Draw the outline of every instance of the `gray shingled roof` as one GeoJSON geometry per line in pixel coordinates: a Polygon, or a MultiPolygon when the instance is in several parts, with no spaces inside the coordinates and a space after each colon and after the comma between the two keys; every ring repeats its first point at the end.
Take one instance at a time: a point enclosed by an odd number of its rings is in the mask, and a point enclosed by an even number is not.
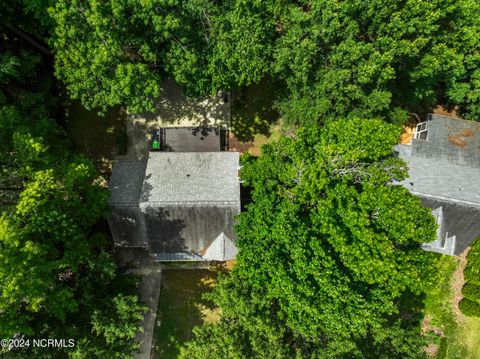
{"type": "MultiPolygon", "coordinates": [[[[109,223],[116,246],[146,247],[157,256],[158,260],[205,260],[197,254],[212,243],[220,234],[231,239],[236,238],[233,230],[236,216],[240,211],[240,185],[238,180],[239,152],[150,152],[148,162],[122,160],[115,163],[110,185],[112,196],[110,202],[112,213],[109,219],[109,223]]],[[[213,258],[230,258],[235,249],[234,243],[230,239],[228,243],[224,241],[221,246],[221,254],[213,253],[213,258]]]]}
{"type": "MultiPolygon", "coordinates": [[[[476,238],[480,236],[480,211],[479,207],[472,206],[448,201],[422,197],[420,196],[423,205],[428,208],[435,209],[441,207],[443,216],[441,224],[441,231],[439,239],[441,240],[441,244],[447,250],[449,238],[455,237],[454,249],[453,250],[455,255],[462,253],[476,238]]],[[[427,244],[430,245],[434,245],[434,242],[427,244]]]]}
{"type": "Polygon", "coordinates": [[[400,155],[407,163],[409,171],[409,177],[400,183],[414,194],[457,202],[480,206],[480,168],[459,165],[452,163],[447,160],[442,160],[422,157],[413,155],[409,156],[403,147],[405,145],[399,145],[400,155]]]}
{"type": "Polygon", "coordinates": [[[400,183],[412,193],[420,197],[424,206],[432,209],[438,225],[437,239],[433,242],[424,244],[424,249],[446,254],[458,254],[464,251],[480,233],[480,123],[451,118],[437,115],[428,115],[428,134],[426,140],[414,139],[411,145],[398,145],[397,150],[400,157],[407,162],[410,177],[400,183]]]}
{"type": "Polygon", "coordinates": [[[401,158],[406,161],[409,169],[409,177],[401,183],[414,194],[472,205],[480,205],[480,122],[467,121],[438,115],[428,115],[428,133],[427,140],[414,139],[411,145],[399,145],[397,149],[401,158]]]}
{"type": "Polygon", "coordinates": [[[144,178],[146,166],[146,161],[117,160],[114,164],[109,184],[109,188],[111,192],[110,203],[111,206],[138,206],[144,178]]]}
{"type": "Polygon", "coordinates": [[[427,140],[412,140],[412,155],[415,157],[422,157],[430,159],[447,160],[453,163],[470,167],[480,168],[480,122],[462,120],[444,116],[430,114],[427,119],[428,127],[428,133],[427,140]]]}
{"type": "Polygon", "coordinates": [[[151,152],[149,158],[145,174],[140,203],[140,208],[153,207],[177,206],[181,204],[191,206],[203,206],[208,205],[223,206],[240,206],[239,185],[237,174],[239,163],[239,152],[233,152],[151,152]]]}
{"type": "Polygon", "coordinates": [[[443,210],[443,205],[432,210],[432,215],[434,216],[437,226],[437,239],[429,243],[425,243],[421,246],[426,250],[431,251],[443,254],[454,255],[456,244],[456,236],[449,236],[446,227],[443,210]]]}

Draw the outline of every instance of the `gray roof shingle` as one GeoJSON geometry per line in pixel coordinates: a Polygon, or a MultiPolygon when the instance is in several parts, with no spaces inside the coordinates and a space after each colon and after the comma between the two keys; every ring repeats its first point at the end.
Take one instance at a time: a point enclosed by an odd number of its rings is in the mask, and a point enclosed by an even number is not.
{"type": "Polygon", "coordinates": [[[111,206],[138,206],[146,167],[146,161],[128,160],[117,160],[114,164],[109,184],[109,188],[111,193],[110,202],[109,200],[111,206]]]}
{"type": "Polygon", "coordinates": [[[398,145],[397,149],[401,158],[406,161],[409,169],[409,178],[400,183],[414,194],[472,205],[480,206],[480,122],[467,121],[438,115],[429,115],[428,120],[428,140],[414,139],[411,145],[398,145]]]}
{"type": "Polygon", "coordinates": [[[400,183],[412,193],[420,197],[424,206],[432,209],[439,225],[436,241],[424,245],[425,249],[447,254],[458,254],[464,251],[480,233],[480,123],[451,118],[437,115],[428,115],[428,134],[426,140],[414,139],[411,145],[398,145],[397,150],[400,157],[407,163],[409,171],[409,177],[400,183]]]}
{"type": "Polygon", "coordinates": [[[219,206],[240,206],[239,185],[237,174],[239,163],[239,152],[151,152],[149,158],[145,174],[140,203],[140,207],[175,206],[179,205],[198,206],[212,205],[219,206]]]}

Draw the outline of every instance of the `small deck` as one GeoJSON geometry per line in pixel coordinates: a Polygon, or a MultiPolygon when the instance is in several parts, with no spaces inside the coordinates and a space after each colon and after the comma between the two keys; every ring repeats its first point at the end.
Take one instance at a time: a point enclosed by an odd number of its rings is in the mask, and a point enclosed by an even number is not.
{"type": "Polygon", "coordinates": [[[173,128],[160,128],[161,151],[174,152],[205,152],[228,151],[228,130],[211,127],[206,128],[196,127],[183,127],[173,128]]]}

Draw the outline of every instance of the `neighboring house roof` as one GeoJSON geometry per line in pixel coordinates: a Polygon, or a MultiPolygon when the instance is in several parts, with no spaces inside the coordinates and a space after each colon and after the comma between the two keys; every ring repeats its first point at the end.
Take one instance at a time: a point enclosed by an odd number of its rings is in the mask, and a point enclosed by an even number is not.
{"type": "Polygon", "coordinates": [[[428,131],[426,140],[413,139],[412,144],[412,156],[417,157],[421,157],[429,159],[446,160],[454,164],[470,167],[480,168],[480,122],[462,120],[445,116],[430,114],[427,119],[428,131]]]}
{"type": "Polygon", "coordinates": [[[449,237],[446,229],[444,217],[443,212],[443,205],[432,210],[432,215],[434,216],[437,227],[437,238],[435,241],[428,243],[424,243],[422,247],[426,250],[432,251],[444,254],[453,255],[455,254],[456,238],[455,236],[449,237]]]}
{"type": "Polygon", "coordinates": [[[436,241],[424,245],[425,249],[441,253],[458,255],[462,253],[474,240],[480,236],[480,208],[478,207],[430,198],[420,197],[423,205],[428,208],[435,209],[441,208],[442,212],[442,219],[439,223],[439,235],[436,241]]]}
{"type": "Polygon", "coordinates": [[[239,184],[237,173],[239,165],[239,152],[190,152],[186,153],[172,152],[150,152],[149,158],[145,173],[145,177],[140,200],[140,207],[159,207],[183,205],[196,206],[214,205],[219,206],[236,206],[240,209],[239,184]]]}
{"type": "Polygon", "coordinates": [[[431,208],[439,226],[436,241],[424,245],[425,249],[447,254],[460,254],[480,233],[480,123],[468,121],[437,115],[429,115],[427,122],[427,132],[426,139],[413,139],[411,145],[398,145],[397,150],[400,157],[407,163],[409,171],[409,177],[400,183],[411,192],[420,197],[425,206],[431,208]]]}
{"type": "MultiPolygon", "coordinates": [[[[409,177],[401,183],[413,193],[418,195],[471,205],[480,206],[480,168],[471,166],[455,164],[446,159],[440,158],[427,158],[413,151],[409,152],[405,145],[399,145],[399,154],[407,163],[409,170],[409,177]]],[[[413,142],[412,146],[415,146],[417,142],[413,142]]],[[[422,140],[413,140],[416,141],[424,141],[422,140]]]]}

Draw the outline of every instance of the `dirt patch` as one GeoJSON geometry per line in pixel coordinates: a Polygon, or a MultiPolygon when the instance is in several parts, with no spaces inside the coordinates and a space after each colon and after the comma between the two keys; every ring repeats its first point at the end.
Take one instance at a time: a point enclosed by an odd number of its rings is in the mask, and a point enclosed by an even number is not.
{"type": "Polygon", "coordinates": [[[250,148],[254,147],[253,141],[243,142],[239,140],[238,139],[233,133],[229,133],[229,150],[232,151],[243,153],[245,152],[249,152],[250,148]]]}
{"type": "Polygon", "coordinates": [[[438,345],[434,344],[435,343],[430,343],[425,349],[424,347],[425,352],[430,356],[433,358],[435,358],[437,355],[438,349],[438,345]]]}
{"type": "Polygon", "coordinates": [[[261,152],[261,147],[266,144],[279,140],[283,131],[282,122],[278,121],[280,122],[270,127],[268,135],[258,134],[254,135],[254,139],[251,141],[242,142],[232,133],[230,133],[229,138],[229,151],[237,151],[241,153],[247,152],[253,156],[260,156],[261,152]]]}
{"type": "Polygon", "coordinates": [[[434,115],[435,114],[452,117],[457,118],[461,118],[461,117],[458,111],[458,107],[456,107],[450,110],[445,108],[444,107],[439,105],[433,111],[434,115]]]}
{"type": "Polygon", "coordinates": [[[231,110],[231,130],[235,135],[237,139],[243,142],[254,141],[255,135],[260,134],[267,136],[270,134],[270,127],[280,120],[280,115],[274,108],[274,103],[278,89],[278,84],[270,78],[264,78],[257,84],[253,84],[241,90],[232,93],[231,110]]]}
{"type": "Polygon", "coordinates": [[[465,282],[464,275],[464,269],[467,263],[467,257],[470,247],[468,247],[463,253],[458,256],[458,266],[453,274],[452,287],[454,294],[452,305],[452,309],[458,323],[461,325],[465,323],[466,319],[465,315],[460,311],[458,304],[464,298],[461,291],[465,282]]]}
{"type": "Polygon", "coordinates": [[[432,319],[431,315],[426,315],[423,320],[421,324],[421,332],[423,333],[427,333],[430,329],[430,323],[432,319]]]}

